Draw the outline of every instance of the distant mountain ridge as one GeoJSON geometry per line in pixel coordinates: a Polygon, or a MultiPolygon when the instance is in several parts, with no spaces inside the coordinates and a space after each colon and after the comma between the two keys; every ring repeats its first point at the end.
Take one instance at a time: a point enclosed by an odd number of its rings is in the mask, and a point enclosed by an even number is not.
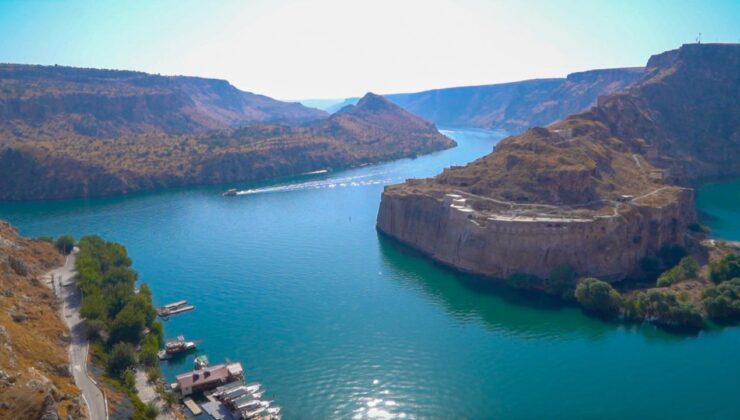
{"type": "MultiPolygon", "coordinates": [[[[536,79],[496,84],[445,88],[409,93],[386,94],[385,97],[410,112],[433,122],[439,126],[454,127],[473,127],[489,129],[502,129],[515,134],[535,126],[545,126],[595,105],[598,97],[624,90],[642,76],[644,67],[601,69],[573,73],[564,78],[536,79]]],[[[355,104],[360,98],[350,97],[343,100],[323,100],[327,105],[321,108],[328,112],[334,113],[349,105],[355,104]]],[[[322,100],[312,100],[305,103],[322,103],[322,100]]]]}
{"type": "Polygon", "coordinates": [[[218,129],[253,123],[276,122],[294,124],[324,118],[328,113],[297,104],[278,101],[265,96],[239,90],[224,80],[182,76],[162,76],[133,71],[129,71],[15,64],[0,64],[0,133],[17,137],[57,137],[61,135],[79,135],[95,137],[115,137],[123,135],[150,133],[187,133],[218,129]]]}
{"type": "Polygon", "coordinates": [[[544,126],[562,119],[573,113],[584,111],[596,103],[597,97],[620,91],[628,87],[642,76],[643,68],[619,68],[613,69],[593,70],[569,74],[566,78],[538,79],[498,84],[438,89],[415,93],[385,95],[387,98],[413,113],[429,120],[440,126],[462,126],[495,129],[503,129],[511,133],[518,133],[535,126],[544,126]]]}

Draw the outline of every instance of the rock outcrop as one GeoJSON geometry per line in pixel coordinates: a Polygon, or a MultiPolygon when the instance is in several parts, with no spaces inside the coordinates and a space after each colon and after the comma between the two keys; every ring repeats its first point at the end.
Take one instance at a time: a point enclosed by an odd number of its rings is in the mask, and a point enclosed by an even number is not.
{"type": "Polygon", "coordinates": [[[535,128],[501,142],[493,153],[463,167],[449,168],[436,177],[387,187],[383,193],[377,224],[379,230],[426,253],[434,259],[464,271],[500,278],[519,272],[545,277],[556,267],[569,266],[580,275],[616,280],[638,273],[641,258],[655,254],[663,245],[684,244],[687,226],[696,221],[692,185],[705,180],[740,175],[740,45],[689,45],[652,57],[641,79],[628,91],[600,98],[598,106],[545,128],[535,128]]]}

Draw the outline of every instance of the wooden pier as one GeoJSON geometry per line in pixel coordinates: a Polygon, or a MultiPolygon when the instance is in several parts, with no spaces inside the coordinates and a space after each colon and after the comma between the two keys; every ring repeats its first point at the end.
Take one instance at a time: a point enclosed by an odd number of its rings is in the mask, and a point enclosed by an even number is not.
{"type": "Polygon", "coordinates": [[[194,416],[199,416],[202,412],[202,410],[197,403],[190,398],[189,397],[182,400],[185,405],[191,412],[194,416]]]}
{"type": "Polygon", "coordinates": [[[187,305],[187,300],[182,300],[168,304],[167,304],[156,309],[159,316],[163,317],[167,317],[171,315],[179,314],[185,312],[190,311],[195,309],[195,306],[191,305],[187,305]]]}

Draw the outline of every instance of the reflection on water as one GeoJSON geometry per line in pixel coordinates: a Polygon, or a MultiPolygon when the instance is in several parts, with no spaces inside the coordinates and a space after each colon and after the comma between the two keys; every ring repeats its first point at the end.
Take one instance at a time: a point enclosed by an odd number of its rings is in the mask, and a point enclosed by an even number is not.
{"type": "Polygon", "coordinates": [[[391,277],[404,282],[410,287],[422,291],[428,299],[444,307],[453,316],[463,322],[484,322],[488,328],[495,332],[502,332],[526,339],[537,340],[567,340],[576,337],[584,337],[595,340],[601,339],[616,328],[638,332],[651,340],[676,341],[690,336],[667,333],[649,325],[624,324],[617,320],[610,321],[594,318],[586,318],[579,308],[567,304],[556,298],[537,293],[515,290],[490,279],[458,272],[433,262],[418,252],[378,232],[379,247],[386,265],[397,274],[391,277]]]}

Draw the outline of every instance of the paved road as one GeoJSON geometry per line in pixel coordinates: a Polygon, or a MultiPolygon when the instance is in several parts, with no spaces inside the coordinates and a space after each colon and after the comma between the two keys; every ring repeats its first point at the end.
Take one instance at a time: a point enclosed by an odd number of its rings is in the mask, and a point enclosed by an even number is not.
{"type": "Polygon", "coordinates": [[[76,384],[81,391],[82,396],[88,407],[89,416],[91,420],[108,420],[107,403],[104,395],[95,382],[89,375],[87,371],[87,365],[88,343],[79,313],[81,293],[74,283],[75,272],[74,267],[77,251],[76,249],[65,261],[65,265],[48,273],[49,282],[53,278],[52,286],[56,295],[63,300],[62,311],[62,316],[71,333],[71,343],[69,351],[73,376],[76,384]]]}

